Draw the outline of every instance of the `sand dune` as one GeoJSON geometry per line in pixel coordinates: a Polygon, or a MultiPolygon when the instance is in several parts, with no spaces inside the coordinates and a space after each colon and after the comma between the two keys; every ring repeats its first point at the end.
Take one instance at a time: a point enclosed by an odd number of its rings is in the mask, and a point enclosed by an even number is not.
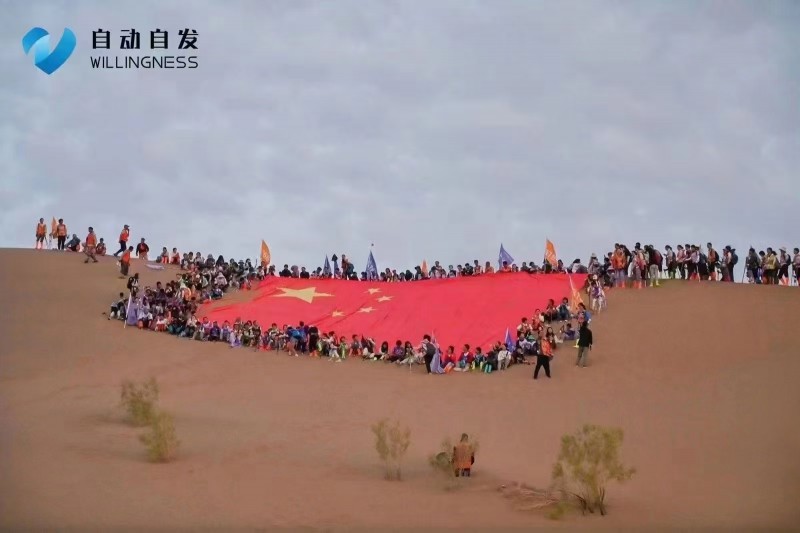
{"type": "MultiPolygon", "coordinates": [[[[111,258],[87,266],[74,254],[0,250],[0,292],[5,302],[0,337],[0,528],[99,528],[103,529],[307,527],[316,528],[518,528],[529,526],[564,528],[723,527],[797,529],[800,518],[800,428],[796,422],[800,398],[800,342],[793,328],[800,313],[800,292],[793,288],[671,283],[657,290],[619,292],[610,296],[610,310],[594,323],[596,346],[587,369],[573,367],[574,350],[565,346],[556,353],[553,380],[531,381],[531,367],[515,367],[505,373],[433,376],[378,364],[350,360],[343,364],[239,350],[125,329],[101,315],[124,287],[111,258]],[[608,517],[572,517],[556,524],[539,515],[514,511],[495,489],[502,482],[517,481],[546,486],[561,436],[586,422],[621,426],[627,433],[622,457],[639,471],[629,484],[611,487],[608,517]],[[156,377],[162,386],[162,405],[174,414],[182,448],[180,460],[168,465],[148,465],[135,430],[123,424],[117,405],[120,380],[156,377]],[[443,437],[467,431],[482,443],[470,489],[445,493],[425,462],[443,437]],[[398,416],[412,428],[413,438],[402,483],[384,482],[373,450],[369,425],[382,416],[398,416]]],[[[148,284],[175,274],[171,271],[155,272],[134,264],[148,284]]]]}

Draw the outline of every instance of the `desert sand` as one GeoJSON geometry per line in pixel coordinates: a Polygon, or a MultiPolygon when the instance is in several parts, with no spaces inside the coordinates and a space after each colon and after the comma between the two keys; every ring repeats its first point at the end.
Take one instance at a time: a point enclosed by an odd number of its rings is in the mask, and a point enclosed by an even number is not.
{"type": "MultiPolygon", "coordinates": [[[[610,309],[593,322],[596,344],[587,369],[574,367],[574,348],[563,346],[556,352],[552,379],[531,380],[532,367],[517,366],[504,373],[432,376],[380,364],[349,360],[341,364],[176,339],[167,335],[129,330],[101,315],[124,287],[111,257],[86,266],[78,254],[5,250],[0,251],[0,290],[4,308],[0,326],[0,529],[210,529],[285,528],[392,530],[419,528],[492,530],[538,527],[561,529],[736,528],[749,531],[800,528],[800,425],[796,422],[800,400],[800,339],[795,330],[800,312],[800,290],[792,288],[673,282],[654,290],[614,292],[610,297],[610,309]],[[621,457],[639,471],[629,483],[609,487],[608,517],[574,515],[555,523],[541,514],[517,511],[497,493],[498,485],[516,481],[546,487],[562,436],[586,423],[620,426],[627,432],[621,457]],[[157,377],[161,387],[161,405],[174,415],[182,448],[175,463],[148,464],[136,429],[125,424],[118,405],[121,380],[157,377]],[[425,461],[445,436],[472,433],[482,444],[468,488],[448,493],[425,461]],[[402,482],[385,482],[368,427],[383,416],[398,417],[413,430],[402,482]]],[[[155,272],[134,261],[146,284],[175,275],[173,271],[155,272]]]]}

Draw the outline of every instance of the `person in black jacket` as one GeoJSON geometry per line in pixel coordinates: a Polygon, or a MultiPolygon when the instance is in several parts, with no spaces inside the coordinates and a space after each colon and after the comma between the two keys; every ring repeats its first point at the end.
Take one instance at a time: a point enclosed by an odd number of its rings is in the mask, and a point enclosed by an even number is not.
{"type": "Polygon", "coordinates": [[[576,362],[576,366],[585,367],[587,362],[588,354],[592,347],[593,341],[592,332],[588,327],[588,323],[582,320],[578,334],[578,353],[576,362]]]}

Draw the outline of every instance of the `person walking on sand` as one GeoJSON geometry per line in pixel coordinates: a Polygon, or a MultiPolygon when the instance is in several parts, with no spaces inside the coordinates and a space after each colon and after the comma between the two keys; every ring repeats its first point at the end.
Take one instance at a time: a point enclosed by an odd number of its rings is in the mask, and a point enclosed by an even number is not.
{"type": "Polygon", "coordinates": [[[129,225],[125,224],[120,234],[119,238],[119,242],[120,248],[114,255],[116,258],[120,253],[124,253],[128,247],[127,243],[130,236],[130,230],[129,225]]]}
{"type": "Polygon", "coordinates": [[[124,279],[128,275],[131,259],[131,252],[133,251],[133,247],[129,246],[127,250],[122,254],[120,261],[120,268],[121,278],[124,279]]]}
{"type": "Polygon", "coordinates": [[[576,366],[585,368],[588,357],[588,353],[592,348],[593,341],[592,332],[588,326],[588,322],[584,320],[580,324],[580,328],[578,334],[578,341],[577,345],[578,349],[578,353],[576,362],[576,366]]]}
{"type": "Polygon", "coordinates": [[[538,379],[538,375],[541,368],[543,368],[548,379],[551,378],[550,367],[550,362],[553,357],[553,350],[551,342],[542,334],[540,332],[538,339],[538,350],[536,356],[536,364],[533,377],[534,380],[538,379]]]}
{"type": "Polygon", "coordinates": [[[87,257],[83,263],[88,264],[91,259],[95,263],[99,262],[98,261],[95,256],[96,249],[97,243],[97,238],[94,232],[93,227],[88,227],[88,234],[85,240],[84,247],[84,252],[87,257]]]}
{"type": "Polygon", "coordinates": [[[471,477],[471,469],[474,464],[474,448],[470,442],[468,436],[465,432],[461,437],[460,442],[454,446],[452,462],[454,469],[455,477],[471,477]]]}

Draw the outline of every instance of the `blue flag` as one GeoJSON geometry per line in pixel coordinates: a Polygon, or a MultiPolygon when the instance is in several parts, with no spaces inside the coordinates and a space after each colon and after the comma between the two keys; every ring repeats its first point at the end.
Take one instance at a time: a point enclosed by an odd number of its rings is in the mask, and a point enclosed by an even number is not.
{"type": "Polygon", "coordinates": [[[327,255],[326,255],[323,268],[323,275],[327,276],[331,276],[332,275],[330,263],[327,255]]]}
{"type": "Polygon", "coordinates": [[[375,259],[371,250],[370,251],[369,256],[367,262],[366,268],[367,280],[377,280],[379,276],[378,275],[378,271],[375,259]]]}
{"type": "Polygon", "coordinates": [[[498,262],[499,266],[502,267],[504,260],[509,266],[514,263],[514,259],[505,249],[502,242],[499,253],[498,262]]]}
{"type": "Polygon", "coordinates": [[[511,336],[509,327],[507,328],[505,336],[505,343],[506,347],[509,351],[513,351],[514,349],[514,342],[511,336]]]}

